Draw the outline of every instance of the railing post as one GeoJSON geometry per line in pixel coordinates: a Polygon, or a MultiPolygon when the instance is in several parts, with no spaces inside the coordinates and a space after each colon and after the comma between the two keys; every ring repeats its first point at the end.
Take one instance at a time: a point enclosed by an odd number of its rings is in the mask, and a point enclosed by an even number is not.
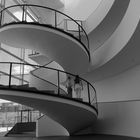
{"type": "Polygon", "coordinates": [[[24,21],[27,22],[27,6],[25,4],[24,9],[24,21]]]}
{"type": "Polygon", "coordinates": [[[22,22],[24,21],[24,17],[25,13],[24,15],[25,10],[25,6],[23,4],[23,11],[22,18],[22,22]]]}
{"type": "Polygon", "coordinates": [[[57,28],[57,12],[55,10],[55,28],[57,28]]]}
{"type": "Polygon", "coordinates": [[[32,122],[32,110],[30,110],[30,122],[32,122]]]}
{"type": "Polygon", "coordinates": [[[95,90],[95,94],[96,102],[96,109],[98,110],[97,98],[97,95],[95,90]]]}
{"type": "Polygon", "coordinates": [[[41,117],[41,112],[39,110],[39,117],[41,117]]]}
{"type": "Polygon", "coordinates": [[[11,82],[12,70],[12,63],[10,63],[10,67],[9,76],[9,87],[11,87],[11,82]]]}
{"type": "Polygon", "coordinates": [[[80,30],[80,26],[78,24],[78,29],[79,35],[79,39],[81,42],[81,35],[80,30]]]}
{"type": "Polygon", "coordinates": [[[89,104],[91,104],[90,96],[89,83],[87,83],[88,93],[89,104]]]}
{"type": "Polygon", "coordinates": [[[60,80],[59,69],[58,72],[58,95],[60,95],[60,80]]]}
{"type": "Polygon", "coordinates": [[[21,120],[20,118],[22,124],[22,109],[21,111],[21,120]]]}
{"type": "Polygon", "coordinates": [[[28,108],[27,112],[28,110],[28,122],[30,122],[30,113],[29,115],[30,112],[28,108]]]}
{"type": "Polygon", "coordinates": [[[1,11],[0,20],[0,26],[2,26],[2,22],[3,18],[2,19],[3,15],[3,11],[1,11]]]}

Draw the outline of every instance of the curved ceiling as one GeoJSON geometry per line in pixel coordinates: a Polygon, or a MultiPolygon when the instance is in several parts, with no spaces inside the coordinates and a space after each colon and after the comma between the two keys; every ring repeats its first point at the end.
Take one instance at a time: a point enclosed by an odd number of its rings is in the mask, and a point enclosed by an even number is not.
{"type": "Polygon", "coordinates": [[[76,20],[82,20],[82,21],[86,20],[89,15],[94,12],[103,0],[64,0],[64,6],[63,13],[65,13],[76,20]]]}
{"type": "Polygon", "coordinates": [[[110,37],[102,46],[95,51],[91,57],[93,61],[92,60],[93,69],[97,68],[106,63],[113,58],[116,54],[120,52],[123,47],[125,47],[125,46],[131,38],[135,31],[139,22],[140,17],[139,15],[140,11],[139,7],[140,1],[136,0],[135,1],[131,0],[129,4],[126,12],[124,16],[119,25],[110,37]]]}
{"type": "MultiPolygon", "coordinates": [[[[123,17],[119,17],[119,19],[121,19],[120,23],[111,35],[103,44],[103,45],[94,52],[93,53],[92,57],[93,65],[90,72],[85,75],[84,74],[84,78],[92,82],[98,81],[103,79],[117,74],[123,72],[129,68],[139,63],[139,57],[136,52],[139,52],[138,46],[139,42],[139,34],[140,8],[139,10],[140,1],[138,0],[132,1],[134,0],[130,0],[129,4],[127,3],[128,1],[117,0],[116,2],[118,2],[118,7],[117,5],[116,10],[120,9],[117,13],[122,9],[122,11],[124,11],[123,6],[127,5],[126,10],[123,17]],[[122,1],[126,5],[120,5],[122,1]],[[123,7],[119,8],[119,5],[123,7]]],[[[94,40],[91,37],[91,41],[94,40]]],[[[92,44],[94,45],[94,41],[92,44]]],[[[114,15],[115,17],[115,12],[114,15]]]]}
{"type": "Polygon", "coordinates": [[[140,54],[139,56],[140,48],[139,46],[140,42],[140,38],[139,40],[140,34],[140,20],[138,25],[133,35],[124,48],[113,58],[104,65],[94,70],[86,75],[85,76],[84,78],[89,80],[91,82],[99,81],[109,77],[114,76],[127,70],[139,64],[140,64],[140,54]]]}
{"type": "Polygon", "coordinates": [[[102,21],[103,21],[104,17],[105,19],[112,6],[116,1],[114,0],[102,0],[96,9],[97,10],[95,10],[87,17],[85,21],[83,21],[83,25],[85,30],[87,33],[88,34],[94,30],[102,21]]]}
{"type": "Polygon", "coordinates": [[[55,9],[59,9],[64,7],[64,4],[62,0],[26,0],[26,3],[31,4],[39,5],[53,8],[55,9]]]}
{"type": "MultiPolygon", "coordinates": [[[[90,41],[90,48],[91,56],[94,55],[94,51],[96,51],[99,47],[103,47],[102,46],[109,38],[117,28],[121,22],[121,21],[126,13],[128,7],[130,2],[130,0],[123,0],[125,1],[119,0],[115,0],[115,1],[112,6],[111,8],[105,17],[95,29],[91,32],[90,33],[88,36],[90,41]]],[[[99,14],[103,14],[101,13],[103,12],[99,13],[99,14]]],[[[97,16],[99,15],[94,15],[97,16]]]]}

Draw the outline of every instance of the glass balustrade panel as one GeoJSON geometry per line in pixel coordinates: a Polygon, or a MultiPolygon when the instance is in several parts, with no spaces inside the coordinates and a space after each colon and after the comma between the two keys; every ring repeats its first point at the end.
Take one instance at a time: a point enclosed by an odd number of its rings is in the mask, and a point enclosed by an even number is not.
{"type": "Polygon", "coordinates": [[[10,68],[10,64],[8,63],[0,63],[0,85],[8,86],[9,84],[9,78],[10,68]]]}
{"type": "Polygon", "coordinates": [[[49,93],[53,94],[57,94],[58,92],[58,86],[57,88],[58,82],[58,74],[56,70],[46,68],[42,67],[37,68],[39,69],[34,70],[33,75],[35,78],[36,76],[36,82],[38,82],[37,89],[38,89],[45,92],[46,90],[46,92],[49,91],[49,93]]]}
{"type": "Polygon", "coordinates": [[[91,105],[95,107],[96,109],[97,107],[97,100],[96,93],[94,89],[91,85],[89,85],[90,97],[90,101],[91,105]]]}
{"type": "Polygon", "coordinates": [[[60,13],[56,12],[56,27],[64,31],[68,31],[66,29],[66,24],[65,19],[66,19],[68,18],[64,15],[60,13]]]}

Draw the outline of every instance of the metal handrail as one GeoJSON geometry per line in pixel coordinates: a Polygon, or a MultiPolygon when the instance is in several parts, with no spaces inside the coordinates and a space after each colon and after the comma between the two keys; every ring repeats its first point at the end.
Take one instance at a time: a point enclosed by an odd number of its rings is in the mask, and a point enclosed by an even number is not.
{"type": "MultiPolygon", "coordinates": [[[[9,76],[9,87],[12,87],[11,81],[12,75],[12,71],[13,65],[27,65],[33,67],[43,68],[49,70],[55,71],[57,72],[58,80],[57,78],[58,82],[60,82],[59,79],[60,73],[66,74],[66,76],[69,75],[69,76],[73,76],[73,78],[77,76],[76,75],[60,70],[53,68],[36,65],[30,64],[19,63],[13,62],[0,62],[0,64],[8,64],[10,65],[9,76]]],[[[81,81],[85,83],[85,85],[87,85],[91,87],[92,89],[92,93],[93,93],[92,95],[94,95],[93,99],[91,99],[90,95],[91,97],[91,91],[87,90],[87,94],[86,94],[89,100],[85,102],[86,101],[81,101],[74,99],[76,98],[70,97],[72,98],[68,97],[68,99],[70,99],[80,102],[85,103],[93,107],[94,107],[94,108],[97,112],[98,113],[97,99],[96,92],[95,88],[86,80],[82,78],[80,78],[81,81]],[[94,98],[94,104],[92,104],[93,100],[94,98]]],[[[57,86],[58,89],[58,93],[54,95],[60,96],[58,97],[62,97],[61,95],[63,94],[59,94],[60,89],[63,90],[60,86],[58,83],[58,85],[54,84],[53,83],[48,81],[49,83],[55,86],[57,86]]],[[[38,76],[37,78],[40,78],[38,79],[42,78],[38,76]]],[[[39,90],[40,92],[42,91],[40,90],[39,90]]]]}
{"type": "MultiPolygon", "coordinates": [[[[54,17],[54,28],[58,29],[62,29],[56,26],[60,23],[56,23],[58,22],[57,19],[58,18],[57,14],[63,15],[66,18],[63,20],[68,19],[70,20],[77,25],[78,29],[78,37],[76,37],[73,35],[74,34],[65,30],[59,30],[66,33],[72,35],[72,37],[79,41],[83,46],[84,48],[87,52],[89,56],[89,60],[90,60],[89,45],[89,40],[88,36],[86,32],[80,24],[75,20],[69,16],[59,11],[52,8],[38,5],[27,4],[23,4],[21,5],[13,5],[5,8],[0,11],[1,16],[0,21],[1,19],[0,23],[1,27],[5,25],[7,25],[2,23],[4,17],[2,16],[4,16],[4,12],[10,9],[10,8],[21,7],[22,7],[23,12],[22,15],[22,21],[18,22],[20,21],[16,21],[16,23],[25,22],[23,23],[28,23],[30,22],[26,21],[26,9],[29,7],[33,7],[47,9],[51,11],[55,12],[54,17]],[[83,35],[84,34],[87,41],[86,43],[84,40],[82,40],[81,30],[83,35]]],[[[33,21],[32,23],[36,23],[37,25],[37,23],[41,25],[48,25],[47,23],[45,24],[39,23],[39,21],[37,22],[33,21]]],[[[9,24],[13,22],[14,21],[10,22],[9,23],[9,24]]]]}

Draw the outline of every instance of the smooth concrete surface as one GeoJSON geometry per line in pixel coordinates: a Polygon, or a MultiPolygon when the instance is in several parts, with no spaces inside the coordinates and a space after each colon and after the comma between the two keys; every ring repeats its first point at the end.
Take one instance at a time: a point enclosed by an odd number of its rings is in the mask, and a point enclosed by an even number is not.
{"type": "Polygon", "coordinates": [[[19,103],[36,109],[36,110],[40,110],[41,112],[60,124],[67,129],[67,131],[71,134],[73,134],[79,131],[88,127],[92,124],[97,120],[97,113],[95,109],[85,104],[64,98],[62,98],[55,96],[52,95],[52,96],[48,94],[44,95],[31,92],[18,91],[14,90],[13,91],[9,90],[0,90],[0,98],[11,101],[19,103]],[[79,118],[80,116],[80,120],[79,118]]]}
{"type": "MultiPolygon", "coordinates": [[[[40,0],[42,1],[34,0],[30,0],[26,1],[27,4],[31,4],[45,6],[50,7],[55,9],[59,9],[64,7],[64,4],[62,0],[52,0],[54,1],[46,0],[40,0]]],[[[17,3],[10,0],[11,1],[7,0],[5,2],[5,7],[7,7],[17,4],[17,3]]]]}
{"type": "Polygon", "coordinates": [[[60,137],[44,137],[40,138],[28,137],[15,137],[17,136],[13,137],[0,137],[0,140],[139,140],[139,138],[131,137],[120,136],[110,135],[98,135],[94,134],[96,135],[88,135],[78,136],[74,136],[66,137],[68,136],[60,137]]]}
{"type": "Polygon", "coordinates": [[[132,100],[136,100],[140,99],[140,65],[138,65],[130,69],[113,77],[108,78],[101,81],[94,83],[95,88],[98,92],[97,96],[98,102],[102,102],[119,101],[132,100]]]}
{"type": "MultiPolygon", "coordinates": [[[[92,26],[92,30],[89,34],[90,45],[90,49],[91,55],[94,55],[94,51],[100,47],[109,39],[112,34],[117,28],[121,22],[126,12],[130,2],[130,0],[116,0],[113,2],[113,0],[103,0],[106,1],[99,6],[103,6],[98,9],[99,14],[95,14],[93,13],[86,21],[85,26],[92,26]],[[100,16],[101,15],[105,15],[101,12],[106,12],[103,10],[108,9],[109,9],[108,5],[112,4],[112,1],[113,3],[113,5],[112,6],[105,17],[103,19],[95,29],[94,25],[95,26],[94,24],[98,21],[97,20],[100,16]],[[102,11],[99,11],[99,9],[102,9],[102,11]]],[[[90,29],[84,29],[87,31],[90,29]]]]}
{"type": "Polygon", "coordinates": [[[71,36],[54,28],[49,27],[45,26],[45,27],[38,24],[31,24],[25,23],[27,24],[13,24],[5,26],[1,28],[0,29],[0,41],[3,43],[12,47],[22,48],[34,50],[50,58],[55,61],[62,66],[64,70],[74,74],[80,74],[85,73],[88,71],[89,63],[89,56],[87,51],[81,43],[77,40],[71,36]]]}
{"type": "Polygon", "coordinates": [[[94,51],[92,56],[91,54],[91,60],[93,60],[92,63],[93,67],[92,68],[94,69],[99,67],[103,65],[113,58],[116,55],[125,47],[135,32],[140,19],[140,7],[139,9],[140,1],[138,0],[131,0],[126,12],[121,22],[117,28],[113,33],[109,39],[100,47],[95,51],[94,51]]]}
{"type": "Polygon", "coordinates": [[[88,16],[84,22],[83,20],[83,26],[85,30],[87,33],[88,34],[94,30],[103,20],[104,22],[104,19],[107,15],[111,8],[114,3],[115,0],[102,0],[98,6],[95,11],[88,16]]]}
{"type": "Polygon", "coordinates": [[[81,134],[94,134],[92,133],[99,134],[116,135],[120,136],[119,135],[125,136],[136,137],[140,139],[140,100],[132,100],[130,101],[112,102],[102,103],[98,103],[99,112],[98,116],[98,120],[95,122],[93,126],[81,132],[81,134]]]}
{"type": "MultiPolygon", "coordinates": [[[[139,38],[140,34],[140,22],[139,22],[135,31],[131,37],[128,42],[122,50],[115,56],[109,61],[105,64],[98,68],[90,72],[85,75],[84,74],[84,79],[86,79],[92,83],[94,83],[98,81],[103,81],[101,80],[107,79],[114,76],[126,71],[129,69],[130,69],[139,64],[140,64],[140,54],[139,56],[140,46],[139,48],[140,40],[139,38]]],[[[126,35],[122,36],[122,39],[126,37],[124,36],[126,35]]],[[[114,46],[112,43],[112,47],[114,46]]],[[[106,53],[110,53],[108,52],[106,51],[106,53]]],[[[116,43],[116,45],[118,41],[119,42],[118,40],[116,43]]],[[[124,30],[123,34],[125,32],[124,30]]],[[[119,38],[119,33],[118,36],[119,38]]],[[[116,47],[118,47],[117,45],[116,47]]]]}
{"type": "Polygon", "coordinates": [[[38,119],[37,118],[36,127],[36,137],[51,136],[69,136],[69,134],[67,130],[61,125],[55,121],[54,121],[45,115],[43,115],[43,116],[38,119]]]}
{"type": "Polygon", "coordinates": [[[28,56],[29,58],[30,59],[37,63],[37,64],[41,65],[45,65],[51,62],[53,62],[51,61],[53,60],[48,57],[44,55],[40,54],[36,54],[34,55],[30,55],[28,56]]]}
{"type": "Polygon", "coordinates": [[[89,1],[81,0],[65,0],[64,5],[65,5],[63,10],[61,11],[64,13],[68,15],[74,19],[83,21],[87,19],[87,17],[94,12],[103,0],[87,0],[89,1]]]}

